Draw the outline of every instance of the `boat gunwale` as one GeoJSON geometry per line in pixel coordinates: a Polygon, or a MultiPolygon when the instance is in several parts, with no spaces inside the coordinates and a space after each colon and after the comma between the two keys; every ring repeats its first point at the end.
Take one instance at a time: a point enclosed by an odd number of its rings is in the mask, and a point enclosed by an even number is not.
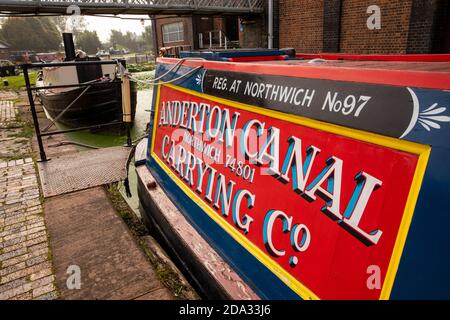
{"type": "MultiPolygon", "coordinates": [[[[202,67],[206,69],[211,69],[235,72],[284,76],[290,77],[307,78],[340,81],[410,87],[444,90],[450,90],[450,72],[423,71],[413,70],[401,70],[391,69],[354,67],[313,65],[286,65],[264,61],[264,63],[252,62],[233,62],[206,60],[202,60],[185,58],[181,66],[190,67],[202,67]]],[[[174,58],[160,57],[156,59],[158,64],[176,64],[183,59],[174,58]]]]}

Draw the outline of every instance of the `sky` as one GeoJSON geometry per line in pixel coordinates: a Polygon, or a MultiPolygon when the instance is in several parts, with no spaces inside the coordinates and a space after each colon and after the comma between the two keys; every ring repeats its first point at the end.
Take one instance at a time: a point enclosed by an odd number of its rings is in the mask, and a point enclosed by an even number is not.
{"type": "MultiPolygon", "coordinates": [[[[86,23],[86,29],[92,31],[96,31],[101,41],[104,42],[109,39],[110,32],[112,29],[119,30],[123,32],[131,31],[139,35],[144,31],[144,27],[140,20],[131,20],[125,19],[100,17],[88,16],[84,16],[86,23]]],[[[126,18],[149,19],[148,16],[131,15],[123,15],[122,17],[126,18]]],[[[144,20],[144,26],[150,26],[150,20],[144,20]]]]}

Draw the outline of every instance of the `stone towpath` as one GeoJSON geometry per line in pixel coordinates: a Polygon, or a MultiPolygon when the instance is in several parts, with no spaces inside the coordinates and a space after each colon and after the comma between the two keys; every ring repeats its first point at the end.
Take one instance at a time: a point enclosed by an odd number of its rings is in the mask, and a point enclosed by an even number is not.
{"type": "Polygon", "coordinates": [[[45,213],[49,232],[51,236],[51,244],[53,255],[53,262],[56,274],[57,283],[62,299],[108,299],[118,300],[141,299],[157,300],[162,299],[173,299],[173,295],[159,281],[153,269],[137,246],[124,222],[119,218],[102,187],[96,187],[46,199],[45,206],[45,213]],[[79,270],[80,282],[79,288],[74,290],[73,285],[67,285],[68,275],[69,271],[79,270]]]}
{"type": "MultiPolygon", "coordinates": [[[[39,186],[40,181],[36,163],[32,157],[32,129],[24,123],[30,117],[25,106],[16,107],[12,99],[2,98],[0,93],[0,300],[13,299],[174,299],[173,294],[161,283],[155,270],[133,237],[125,223],[116,211],[103,187],[96,187],[43,199],[39,186]]],[[[45,138],[44,144],[50,158],[79,152],[72,146],[50,148],[50,144],[58,143],[64,136],[56,135],[45,138]]],[[[38,115],[41,127],[48,124],[48,120],[40,108],[38,115]]]]}
{"type": "MultiPolygon", "coordinates": [[[[54,196],[46,197],[44,204],[45,219],[50,238],[50,246],[52,250],[52,260],[60,299],[65,300],[80,299],[99,300],[121,300],[138,299],[147,300],[174,299],[173,294],[159,281],[158,276],[141,249],[136,242],[127,226],[112,204],[104,188],[100,186],[54,196]],[[77,277],[79,281],[77,286],[77,277]]],[[[43,143],[50,163],[61,156],[69,162],[73,154],[79,152],[73,145],[51,147],[68,138],[63,135],[44,136],[43,143]]],[[[38,112],[38,118],[41,128],[48,126],[49,121],[43,112],[38,112]]],[[[37,145],[33,142],[33,149],[37,151],[37,145]]],[[[38,105],[38,111],[42,110],[42,106],[38,105]]]]}
{"type": "Polygon", "coordinates": [[[3,139],[0,148],[2,152],[6,150],[10,152],[3,156],[0,153],[0,300],[9,299],[56,299],[58,295],[55,284],[55,276],[52,270],[51,256],[42,205],[41,205],[37,174],[32,157],[20,158],[30,147],[29,142],[25,143],[16,137],[8,137],[7,132],[17,133],[17,110],[12,101],[1,101],[0,106],[0,135],[3,139]]]}
{"type": "MultiPolygon", "coordinates": [[[[15,106],[12,99],[3,99],[0,91],[0,300],[13,299],[135,299],[143,300],[158,299],[174,299],[174,295],[162,284],[154,268],[136,242],[127,226],[117,212],[103,187],[96,187],[51,197],[43,198],[39,187],[40,181],[36,163],[32,157],[35,142],[32,138],[32,130],[24,123],[29,117],[28,106],[15,106]]],[[[65,139],[63,135],[45,137],[44,144],[50,158],[78,152],[75,146],[49,147],[65,139]]],[[[40,106],[38,114],[41,127],[49,124],[40,106]]]]}

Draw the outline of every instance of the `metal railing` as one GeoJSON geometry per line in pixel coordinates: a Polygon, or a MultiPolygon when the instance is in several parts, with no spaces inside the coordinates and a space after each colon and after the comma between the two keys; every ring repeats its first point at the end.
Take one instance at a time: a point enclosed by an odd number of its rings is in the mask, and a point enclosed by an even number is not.
{"type": "Polygon", "coordinates": [[[236,47],[235,44],[236,41],[230,41],[226,35],[222,30],[214,30],[202,33],[199,33],[198,36],[199,49],[207,49],[205,48],[214,49],[224,49],[226,50],[230,47],[236,47]]]}
{"type": "Polygon", "coordinates": [[[199,48],[201,49],[206,48],[208,47],[204,45],[207,44],[209,49],[215,48],[215,47],[227,49],[228,45],[228,39],[224,33],[220,30],[213,30],[208,32],[203,33],[199,33],[199,48]]]}
{"type": "Polygon", "coordinates": [[[86,88],[52,121],[53,125],[61,115],[66,111],[92,86],[100,86],[110,83],[96,83],[90,82],[78,84],[39,86],[32,86],[30,81],[29,70],[32,69],[39,69],[51,67],[85,66],[90,65],[108,65],[120,63],[125,66],[125,60],[104,61],[79,61],[75,62],[45,63],[41,63],[23,64],[22,67],[29,103],[36,135],[41,161],[47,161],[48,159],[45,152],[44,146],[42,141],[42,137],[92,129],[98,129],[115,125],[125,125],[127,140],[127,147],[132,145],[130,124],[123,121],[123,119],[101,124],[97,124],[89,126],[85,126],[62,130],[47,131],[52,125],[48,126],[42,130],[41,130],[37,115],[36,106],[34,101],[33,92],[40,90],[63,88],[86,88]]]}
{"type": "Polygon", "coordinates": [[[23,13],[66,13],[68,6],[75,5],[79,7],[82,14],[108,13],[113,14],[123,13],[146,14],[185,14],[194,13],[213,14],[222,13],[235,14],[262,13],[264,9],[264,0],[2,0],[0,3],[0,11],[16,12],[23,13]]]}

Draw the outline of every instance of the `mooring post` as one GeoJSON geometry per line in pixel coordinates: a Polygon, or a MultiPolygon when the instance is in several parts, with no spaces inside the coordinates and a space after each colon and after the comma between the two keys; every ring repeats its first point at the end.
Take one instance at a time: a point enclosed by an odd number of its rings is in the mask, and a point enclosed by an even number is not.
{"type": "MultiPolygon", "coordinates": [[[[123,122],[125,125],[127,137],[127,146],[130,147],[132,146],[131,131],[131,124],[132,120],[131,109],[131,95],[130,80],[125,72],[121,72],[122,84],[121,88],[122,94],[122,102],[123,122]]],[[[121,64],[125,67],[124,63],[121,64]]]]}
{"type": "Polygon", "coordinates": [[[127,146],[130,147],[132,146],[131,131],[131,102],[130,83],[129,78],[125,74],[122,79],[122,90],[123,118],[123,122],[125,123],[127,138],[127,146]]]}
{"type": "Polygon", "coordinates": [[[42,141],[40,129],[36,111],[32,92],[31,87],[31,85],[28,72],[28,65],[25,64],[22,66],[23,70],[24,78],[28,96],[31,111],[36,135],[40,154],[40,160],[44,162],[48,160],[46,156],[42,141]]]}

